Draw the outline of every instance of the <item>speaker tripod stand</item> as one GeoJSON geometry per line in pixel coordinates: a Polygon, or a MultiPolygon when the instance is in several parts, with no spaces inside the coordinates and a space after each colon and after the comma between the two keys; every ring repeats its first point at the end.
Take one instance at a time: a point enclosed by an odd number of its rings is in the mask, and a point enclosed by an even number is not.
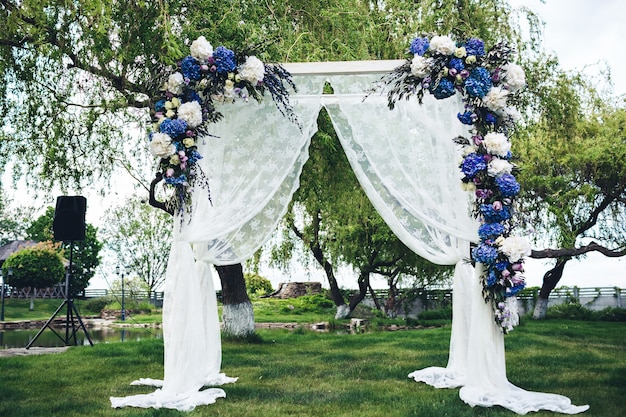
{"type": "Polygon", "coordinates": [[[73,345],[77,346],[77,333],[79,329],[82,329],[90,345],[93,346],[92,341],[76,307],[70,294],[70,277],[72,273],[73,259],[73,252],[74,240],[70,241],[70,256],[69,265],[66,271],[65,280],[65,298],[63,302],[52,315],[26,347],[27,350],[32,346],[47,327],[58,337],[64,342],[65,346],[70,346],[70,343],[73,339],[73,345]],[[66,306],[65,337],[60,334],[50,325],[55,318],[66,306]],[[76,326],[75,319],[76,319],[80,325],[76,326]]]}

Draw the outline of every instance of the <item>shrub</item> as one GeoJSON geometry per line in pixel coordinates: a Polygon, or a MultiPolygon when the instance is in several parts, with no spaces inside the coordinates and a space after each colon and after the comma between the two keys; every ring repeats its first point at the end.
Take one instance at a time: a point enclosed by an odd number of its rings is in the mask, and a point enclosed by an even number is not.
{"type": "Polygon", "coordinates": [[[249,273],[245,273],[244,277],[246,284],[246,288],[249,295],[256,295],[261,296],[270,294],[274,291],[271,283],[268,279],[261,276],[257,274],[249,273]]]}
{"type": "Polygon", "coordinates": [[[10,255],[3,264],[3,272],[5,277],[9,277],[7,283],[11,286],[19,288],[31,287],[38,288],[47,288],[61,282],[65,274],[65,269],[59,253],[58,245],[51,242],[41,242],[34,246],[22,249],[10,255]],[[8,275],[8,268],[12,268],[12,274],[8,275]]]}
{"type": "Polygon", "coordinates": [[[91,313],[95,313],[99,314],[111,301],[111,299],[107,297],[100,297],[96,298],[93,298],[86,301],[82,304],[83,308],[87,311],[91,313]]]}
{"type": "Polygon", "coordinates": [[[452,308],[441,308],[443,309],[430,310],[426,310],[421,312],[418,316],[419,320],[448,320],[452,319],[452,308]]]}
{"type": "Polygon", "coordinates": [[[566,319],[581,320],[594,320],[594,312],[579,303],[572,303],[568,302],[563,304],[558,305],[548,308],[546,316],[550,318],[566,319]]]}
{"type": "Polygon", "coordinates": [[[595,313],[597,320],[603,321],[622,322],[626,322],[626,309],[623,308],[609,307],[595,313]]]}

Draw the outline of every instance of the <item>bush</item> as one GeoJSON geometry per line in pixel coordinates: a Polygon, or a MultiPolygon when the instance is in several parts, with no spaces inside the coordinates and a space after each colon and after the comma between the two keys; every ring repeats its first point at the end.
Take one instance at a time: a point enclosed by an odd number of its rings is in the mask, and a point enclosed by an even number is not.
{"type": "Polygon", "coordinates": [[[3,273],[5,277],[8,277],[7,284],[14,287],[21,288],[29,287],[40,288],[47,288],[61,282],[65,274],[65,269],[60,255],[58,251],[58,246],[51,242],[41,242],[34,246],[22,249],[10,255],[3,264],[3,273]],[[12,268],[12,274],[8,274],[8,268],[12,268]]]}
{"type": "Polygon", "coordinates": [[[90,313],[94,313],[99,314],[112,300],[107,297],[99,297],[97,298],[89,299],[82,304],[83,308],[90,313]]]}
{"type": "Polygon", "coordinates": [[[595,313],[597,320],[603,321],[620,322],[626,322],[626,309],[613,307],[609,307],[595,313]]]}
{"type": "Polygon", "coordinates": [[[548,308],[546,316],[550,318],[566,319],[579,320],[594,320],[595,316],[593,311],[585,307],[579,303],[565,303],[548,308]]]}
{"type": "Polygon", "coordinates": [[[418,320],[452,320],[452,308],[441,308],[443,309],[430,310],[426,310],[421,312],[418,316],[418,320]]]}
{"type": "Polygon", "coordinates": [[[267,279],[257,274],[249,273],[245,273],[244,277],[246,284],[246,288],[249,295],[255,295],[259,296],[268,295],[273,292],[273,288],[271,282],[267,279]]]}

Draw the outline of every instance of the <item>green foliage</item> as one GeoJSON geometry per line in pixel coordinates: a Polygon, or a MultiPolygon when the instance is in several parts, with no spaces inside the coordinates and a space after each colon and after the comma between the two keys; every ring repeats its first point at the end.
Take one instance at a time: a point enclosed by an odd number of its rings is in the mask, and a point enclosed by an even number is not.
{"type": "Polygon", "coordinates": [[[439,319],[452,320],[452,308],[441,308],[443,309],[431,310],[426,310],[421,312],[418,317],[422,320],[430,320],[439,319]]]}
{"type": "Polygon", "coordinates": [[[621,308],[611,307],[598,311],[591,310],[577,302],[567,302],[562,304],[556,305],[548,308],[547,314],[547,318],[552,319],[564,319],[590,321],[598,321],[621,322],[626,321],[626,309],[621,308]]]}
{"type": "Polygon", "coordinates": [[[163,211],[149,206],[146,202],[136,198],[132,198],[117,206],[111,207],[105,214],[105,222],[102,228],[102,233],[105,238],[107,250],[114,254],[127,281],[136,278],[144,285],[146,290],[153,291],[159,288],[164,282],[172,236],[172,217],[163,211]]]}
{"type": "MultiPolygon", "coordinates": [[[[73,242],[72,258],[73,271],[70,283],[70,290],[71,294],[75,295],[81,292],[89,285],[89,281],[95,274],[96,269],[100,263],[100,252],[103,246],[97,237],[97,229],[90,224],[86,224],[85,239],[81,241],[77,241],[73,242]]],[[[53,224],[55,213],[54,207],[48,207],[45,213],[32,221],[26,230],[26,235],[28,239],[39,241],[54,241],[53,224]]],[[[63,255],[69,260],[70,254],[70,242],[62,242],[60,248],[63,255]]]]}
{"type": "Polygon", "coordinates": [[[10,255],[3,264],[3,274],[7,279],[7,284],[14,287],[21,288],[29,287],[38,288],[45,288],[50,287],[60,282],[64,278],[65,270],[62,260],[57,247],[49,242],[44,242],[34,246],[22,249],[10,255]],[[9,268],[12,268],[12,274],[8,273],[9,268]]]}
{"type": "Polygon", "coordinates": [[[271,281],[255,273],[244,273],[244,277],[247,291],[249,295],[253,295],[262,296],[271,294],[273,291],[271,281]]]}
{"type": "Polygon", "coordinates": [[[99,297],[97,298],[93,298],[86,300],[83,304],[84,310],[90,313],[95,314],[100,314],[101,311],[106,308],[106,307],[112,300],[108,297],[99,297]]]}
{"type": "Polygon", "coordinates": [[[596,318],[600,321],[619,322],[626,322],[626,309],[622,308],[612,307],[607,308],[595,313],[596,318]]]}

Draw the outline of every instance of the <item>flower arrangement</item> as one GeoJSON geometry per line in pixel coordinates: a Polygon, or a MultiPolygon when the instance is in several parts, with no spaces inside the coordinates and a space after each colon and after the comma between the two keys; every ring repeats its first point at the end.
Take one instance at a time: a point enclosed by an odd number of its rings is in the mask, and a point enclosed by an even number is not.
{"type": "Polygon", "coordinates": [[[237,100],[248,101],[250,97],[260,102],[265,92],[269,92],[281,113],[297,123],[294,113],[289,101],[288,87],[296,89],[289,73],[282,66],[274,64],[265,64],[254,55],[238,54],[221,45],[214,49],[204,36],[201,36],[190,45],[190,54],[178,62],[176,69],[168,75],[151,109],[152,130],[149,134],[149,149],[153,155],[159,159],[158,168],[167,185],[173,187],[175,197],[171,203],[182,214],[186,208],[190,209],[191,193],[194,186],[208,187],[208,180],[197,163],[202,157],[198,151],[198,141],[209,135],[207,127],[210,123],[218,121],[224,116],[216,110],[215,103],[231,103],[237,100]]]}
{"type": "Polygon", "coordinates": [[[484,272],[482,276],[483,294],[486,302],[492,302],[496,322],[505,334],[518,324],[518,316],[514,297],[525,285],[523,274],[523,257],[530,255],[530,245],[525,238],[510,236],[513,228],[514,200],[521,188],[515,177],[516,166],[512,163],[511,145],[508,136],[519,116],[516,110],[508,105],[508,99],[525,85],[525,75],[521,67],[509,61],[512,50],[503,43],[499,43],[486,52],[483,40],[471,38],[463,42],[456,42],[447,36],[419,36],[413,40],[409,49],[412,56],[405,63],[383,78],[384,83],[390,87],[388,94],[388,105],[392,110],[397,100],[416,95],[421,103],[426,91],[439,100],[461,93],[465,107],[457,116],[461,123],[471,126],[472,138],[458,137],[453,140],[462,147],[463,158],[459,166],[463,175],[462,187],[475,195],[474,213],[481,222],[478,232],[480,241],[471,253],[473,260],[484,264],[484,272]]]}

